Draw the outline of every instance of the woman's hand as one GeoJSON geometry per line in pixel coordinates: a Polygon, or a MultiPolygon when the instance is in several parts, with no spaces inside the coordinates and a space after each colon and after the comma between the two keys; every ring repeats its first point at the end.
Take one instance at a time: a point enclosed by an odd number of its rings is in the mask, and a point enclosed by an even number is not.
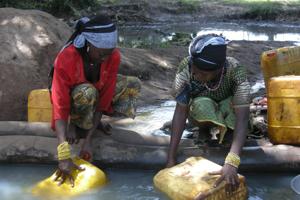
{"type": "Polygon", "coordinates": [[[69,180],[71,184],[73,188],[74,186],[74,179],[71,174],[72,170],[78,170],[82,171],[85,170],[85,169],[73,163],[74,162],[70,159],[65,159],[67,160],[60,160],[58,165],[58,169],[56,173],[56,177],[55,177],[54,181],[58,181],[59,186],[64,183],[66,179],[70,179],[69,180]],[[60,178],[59,182],[58,180],[60,178]]]}
{"type": "Polygon", "coordinates": [[[237,172],[237,168],[228,164],[224,164],[224,165],[220,171],[212,172],[208,174],[213,175],[221,175],[217,180],[215,183],[214,187],[217,187],[224,179],[226,182],[226,194],[233,194],[231,193],[238,189],[239,185],[239,180],[237,172]]]}

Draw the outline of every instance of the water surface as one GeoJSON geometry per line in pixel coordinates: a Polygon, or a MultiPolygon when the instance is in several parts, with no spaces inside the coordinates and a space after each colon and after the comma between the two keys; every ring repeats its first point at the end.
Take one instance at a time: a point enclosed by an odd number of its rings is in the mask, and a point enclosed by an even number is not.
{"type": "MultiPolygon", "coordinates": [[[[155,175],[155,171],[137,170],[106,169],[105,171],[110,182],[105,186],[92,192],[70,199],[73,200],[168,200],[166,196],[155,189],[152,183],[153,176],[155,175]]],[[[50,165],[23,165],[18,164],[14,165],[6,164],[0,164],[0,200],[26,200],[39,199],[32,196],[26,190],[39,181],[47,177],[54,172],[56,166],[50,165]]],[[[246,177],[250,195],[249,200],[295,200],[300,199],[300,196],[293,192],[290,187],[290,180],[297,174],[256,174],[244,174],[246,177]]]]}
{"type": "Polygon", "coordinates": [[[300,39],[300,25],[277,23],[224,23],[220,22],[210,23],[204,23],[199,22],[191,23],[187,23],[152,24],[145,24],[121,26],[119,28],[119,40],[122,44],[132,46],[138,45],[142,42],[147,45],[154,46],[159,45],[168,40],[173,38],[171,37],[176,33],[202,34],[213,33],[222,34],[230,40],[264,41],[293,41],[297,46],[300,39]]]}

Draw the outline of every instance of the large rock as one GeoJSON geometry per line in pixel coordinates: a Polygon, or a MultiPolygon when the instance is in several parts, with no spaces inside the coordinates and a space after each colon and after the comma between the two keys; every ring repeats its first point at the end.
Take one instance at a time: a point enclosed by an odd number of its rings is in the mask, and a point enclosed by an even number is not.
{"type": "MultiPolygon", "coordinates": [[[[170,139],[171,137],[147,135],[128,130],[113,128],[112,135],[108,136],[103,134],[99,131],[96,132],[92,141],[92,146],[95,164],[102,167],[112,167],[148,169],[157,169],[165,167],[170,139]]],[[[48,123],[7,122],[7,120],[0,123],[0,163],[57,163],[56,154],[57,140],[48,123]]],[[[299,147],[287,145],[273,145],[269,143],[263,143],[259,140],[256,140],[257,145],[253,142],[243,148],[241,170],[249,171],[253,172],[258,171],[269,171],[292,172],[292,171],[299,172],[300,164],[299,147]]],[[[193,156],[202,156],[220,165],[222,165],[229,149],[224,147],[211,147],[203,146],[200,148],[194,145],[192,139],[185,139],[180,141],[178,152],[178,157],[179,161],[183,161],[187,158],[193,156]]],[[[73,153],[80,151],[80,145],[73,145],[73,153]]]]}
{"type": "Polygon", "coordinates": [[[57,53],[71,34],[71,29],[65,24],[51,15],[41,11],[33,10],[22,10],[10,8],[0,8],[0,50],[1,48],[0,65],[1,72],[0,75],[0,106],[1,110],[0,115],[0,120],[26,120],[27,111],[26,107],[28,94],[30,90],[38,88],[43,88],[47,87],[47,75],[57,53]]]}

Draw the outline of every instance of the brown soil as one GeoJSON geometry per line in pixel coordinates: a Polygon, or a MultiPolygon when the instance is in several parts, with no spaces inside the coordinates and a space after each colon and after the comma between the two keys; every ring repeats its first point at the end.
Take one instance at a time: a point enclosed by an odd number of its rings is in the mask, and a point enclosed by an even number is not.
{"type": "MultiPolygon", "coordinates": [[[[1,110],[0,115],[0,119],[5,121],[26,120],[27,112],[27,98],[30,91],[34,89],[47,87],[47,75],[57,53],[69,36],[71,32],[69,27],[49,14],[43,12],[30,10],[26,11],[8,8],[1,8],[0,25],[0,47],[1,51],[0,64],[1,71],[0,76],[0,106],[1,110]]],[[[161,49],[138,49],[122,48],[122,62],[120,68],[120,73],[139,77],[143,82],[141,97],[139,101],[139,105],[152,104],[162,100],[171,99],[170,92],[177,66],[181,59],[187,55],[187,47],[172,47],[161,49]]],[[[287,42],[259,42],[235,41],[228,46],[228,55],[236,58],[248,68],[250,82],[254,82],[262,77],[260,70],[260,56],[263,51],[289,45],[292,43],[287,42]]]]}
{"type": "MultiPolygon", "coordinates": [[[[122,49],[122,61],[120,71],[122,74],[126,74],[138,76],[143,80],[143,84],[141,96],[139,103],[141,105],[149,104],[161,101],[161,100],[172,99],[170,93],[177,66],[182,58],[187,57],[187,47],[172,47],[174,48],[154,49],[122,49]]],[[[262,80],[263,78],[260,66],[260,57],[262,52],[265,51],[285,46],[289,46],[293,44],[289,42],[276,42],[272,41],[268,42],[256,41],[232,41],[228,47],[228,56],[232,56],[239,60],[241,64],[247,68],[249,79],[252,85],[258,80],[262,80]]]]}
{"type": "Polygon", "coordinates": [[[44,12],[33,10],[21,10],[10,8],[0,8],[0,47],[1,51],[0,62],[0,82],[0,106],[1,110],[0,115],[0,120],[26,120],[27,96],[32,89],[47,87],[47,75],[55,56],[71,33],[70,28],[64,23],[60,21],[51,15],[44,12]]]}

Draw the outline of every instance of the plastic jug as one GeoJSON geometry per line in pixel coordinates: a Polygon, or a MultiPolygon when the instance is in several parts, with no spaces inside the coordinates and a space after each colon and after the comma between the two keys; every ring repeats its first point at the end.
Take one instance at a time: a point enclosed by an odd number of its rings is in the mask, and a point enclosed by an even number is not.
{"type": "Polygon", "coordinates": [[[52,113],[52,106],[51,104],[49,90],[47,89],[37,89],[31,91],[28,97],[28,122],[49,122],[51,121],[52,113]]]}
{"type": "Polygon", "coordinates": [[[164,169],[160,171],[155,175],[154,180],[154,185],[160,190],[166,194],[173,200],[194,200],[198,195],[202,198],[200,199],[213,200],[221,200],[225,199],[232,200],[246,200],[248,196],[247,188],[245,183],[245,179],[243,176],[239,175],[240,184],[238,189],[231,195],[226,194],[225,187],[225,182],[223,181],[218,187],[214,188],[214,184],[219,176],[217,175],[209,175],[209,172],[220,170],[222,167],[204,158],[200,157],[191,157],[184,162],[173,167],[164,169]]]}
{"type": "Polygon", "coordinates": [[[104,172],[95,166],[88,162],[77,157],[73,159],[75,164],[85,168],[85,171],[73,170],[72,175],[74,178],[74,182],[75,186],[73,188],[68,179],[66,182],[59,186],[57,184],[59,183],[52,181],[56,178],[56,173],[38,183],[33,187],[31,191],[34,196],[42,197],[42,199],[54,199],[58,197],[65,198],[78,195],[83,193],[94,188],[100,187],[106,184],[107,180],[104,172]]]}
{"type": "Polygon", "coordinates": [[[271,77],[287,75],[300,75],[300,46],[291,46],[289,47],[284,47],[273,50],[267,51],[262,53],[261,60],[261,66],[263,73],[266,87],[268,92],[268,81],[269,81],[271,77]]]}
{"type": "Polygon", "coordinates": [[[300,145],[300,76],[280,76],[271,78],[269,82],[268,99],[268,131],[269,137],[272,143],[277,144],[289,144],[300,145]]]}

